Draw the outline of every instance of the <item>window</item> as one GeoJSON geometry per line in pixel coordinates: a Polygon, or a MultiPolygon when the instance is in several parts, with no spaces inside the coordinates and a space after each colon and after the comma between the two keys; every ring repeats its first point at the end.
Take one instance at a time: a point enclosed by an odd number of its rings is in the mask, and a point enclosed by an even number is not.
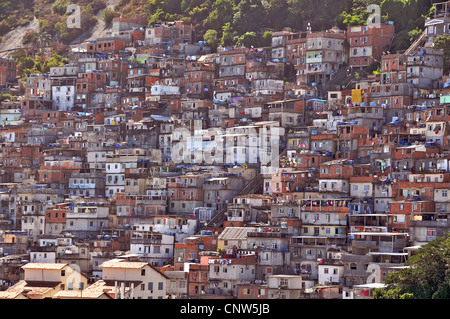
{"type": "Polygon", "coordinates": [[[436,228],[427,228],[427,237],[435,237],[436,235],[436,228]]]}
{"type": "Polygon", "coordinates": [[[279,285],[283,287],[287,287],[288,285],[288,280],[284,278],[282,278],[281,280],[280,278],[279,285]]]}
{"type": "Polygon", "coordinates": [[[158,290],[163,290],[163,282],[158,282],[158,290]]]}

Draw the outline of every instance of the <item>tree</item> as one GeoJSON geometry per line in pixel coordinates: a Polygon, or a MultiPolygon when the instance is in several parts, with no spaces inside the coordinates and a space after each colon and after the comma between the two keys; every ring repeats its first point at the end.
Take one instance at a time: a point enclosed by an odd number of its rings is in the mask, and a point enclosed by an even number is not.
{"type": "Polygon", "coordinates": [[[44,53],[44,48],[53,42],[53,37],[47,32],[43,31],[38,33],[38,40],[42,56],[44,53]]]}
{"type": "Polygon", "coordinates": [[[418,250],[405,264],[408,267],[396,272],[390,274],[385,280],[386,287],[377,289],[374,294],[374,299],[404,299],[408,298],[421,299],[450,299],[450,240],[449,233],[448,233],[422,246],[418,250]]]}
{"type": "Polygon", "coordinates": [[[417,40],[420,36],[422,34],[423,30],[419,29],[419,27],[416,28],[408,32],[408,34],[410,38],[410,42],[412,43],[417,40]]]}
{"type": "Polygon", "coordinates": [[[107,24],[110,24],[115,17],[116,17],[116,13],[113,9],[107,8],[101,13],[101,17],[103,21],[107,24]]]}
{"type": "Polygon", "coordinates": [[[208,45],[210,45],[212,51],[215,52],[219,44],[219,38],[218,33],[216,30],[210,29],[206,31],[203,37],[204,41],[208,43],[208,45]]]}
{"type": "Polygon", "coordinates": [[[53,12],[58,14],[60,15],[64,15],[66,12],[67,8],[70,4],[70,1],[68,0],[57,0],[52,6],[51,8],[53,12]]]}
{"type": "Polygon", "coordinates": [[[236,34],[236,33],[233,28],[229,22],[227,22],[222,28],[222,32],[221,45],[224,46],[230,46],[234,44],[234,38],[236,34]]]}
{"type": "Polygon", "coordinates": [[[256,47],[258,46],[258,38],[256,33],[254,32],[246,32],[237,39],[236,45],[241,46],[243,46],[249,48],[253,46],[256,47]]]}
{"type": "Polygon", "coordinates": [[[270,27],[280,31],[284,27],[288,26],[286,23],[288,20],[290,9],[289,10],[290,5],[288,4],[286,0],[268,0],[266,3],[265,9],[267,17],[267,21],[270,23],[270,27]]]}
{"type": "Polygon", "coordinates": [[[36,31],[38,32],[28,33],[24,38],[23,43],[26,44],[30,44],[33,46],[38,46],[40,50],[40,54],[43,55],[44,49],[47,46],[51,43],[53,39],[51,35],[48,32],[44,31],[36,31]]]}
{"type": "Polygon", "coordinates": [[[229,0],[216,0],[212,6],[212,10],[209,14],[207,18],[205,19],[204,24],[205,28],[212,29],[216,30],[216,31],[220,32],[223,27],[227,23],[231,24],[233,20],[234,12],[234,5],[233,1],[229,0]]]}
{"type": "Polygon", "coordinates": [[[265,46],[271,46],[272,40],[272,31],[265,31],[262,36],[262,45],[265,46]]]}
{"type": "Polygon", "coordinates": [[[194,24],[199,25],[207,18],[209,10],[208,7],[204,6],[200,7],[195,7],[191,10],[188,13],[188,14],[191,18],[191,20],[194,24]]]}
{"type": "Polygon", "coordinates": [[[150,16],[148,23],[149,26],[156,24],[158,24],[164,21],[165,19],[166,13],[160,8],[158,8],[154,14],[150,16]]]}
{"type": "Polygon", "coordinates": [[[264,6],[262,6],[261,1],[255,0],[241,0],[237,6],[233,18],[233,24],[238,34],[242,34],[246,32],[259,31],[264,25],[266,23],[264,6]]]}
{"type": "Polygon", "coordinates": [[[342,20],[342,23],[345,27],[350,26],[355,26],[364,25],[366,24],[366,20],[363,14],[362,13],[356,14],[350,14],[344,11],[338,16],[338,21],[342,20]]]}

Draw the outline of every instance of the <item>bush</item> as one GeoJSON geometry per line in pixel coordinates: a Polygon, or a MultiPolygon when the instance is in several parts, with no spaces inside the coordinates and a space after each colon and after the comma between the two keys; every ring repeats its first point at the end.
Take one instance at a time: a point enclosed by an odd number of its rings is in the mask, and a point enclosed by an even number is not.
{"type": "Polygon", "coordinates": [[[107,8],[102,12],[101,17],[102,19],[106,24],[110,24],[115,17],[116,17],[116,13],[113,9],[107,8]]]}
{"type": "Polygon", "coordinates": [[[58,14],[60,15],[64,15],[66,12],[67,8],[70,3],[70,1],[68,0],[57,0],[51,7],[53,12],[58,14]]]}
{"type": "Polygon", "coordinates": [[[5,34],[11,30],[11,26],[9,24],[6,20],[4,20],[0,22],[0,35],[4,35],[5,34]]]}

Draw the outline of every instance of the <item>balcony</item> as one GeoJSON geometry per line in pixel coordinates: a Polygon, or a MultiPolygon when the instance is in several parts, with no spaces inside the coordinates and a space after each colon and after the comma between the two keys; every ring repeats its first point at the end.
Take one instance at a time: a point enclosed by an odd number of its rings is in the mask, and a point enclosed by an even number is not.
{"type": "Polygon", "coordinates": [[[154,238],[132,238],[131,240],[131,244],[138,244],[142,245],[155,244],[161,244],[162,242],[162,238],[161,236],[157,236],[154,238]]]}
{"type": "Polygon", "coordinates": [[[353,247],[364,248],[375,248],[379,245],[378,244],[376,241],[362,240],[354,240],[352,241],[352,245],[353,247]]]}
{"type": "Polygon", "coordinates": [[[256,232],[249,232],[247,233],[247,237],[252,238],[287,238],[289,234],[285,233],[275,232],[264,232],[258,231],[256,232]]]}
{"type": "Polygon", "coordinates": [[[225,190],[229,189],[228,185],[224,182],[208,182],[206,181],[204,185],[204,189],[207,190],[225,190]]]}
{"type": "Polygon", "coordinates": [[[450,227],[450,223],[448,219],[440,219],[436,220],[415,220],[411,221],[411,227],[427,227],[431,228],[444,227],[450,227]]]}

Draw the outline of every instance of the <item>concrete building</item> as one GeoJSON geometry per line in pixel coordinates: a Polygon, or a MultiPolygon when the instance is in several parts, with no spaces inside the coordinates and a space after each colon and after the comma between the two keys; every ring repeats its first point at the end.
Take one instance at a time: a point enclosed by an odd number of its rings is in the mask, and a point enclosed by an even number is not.
{"type": "Polygon", "coordinates": [[[167,276],[157,270],[146,262],[131,262],[124,260],[111,260],[105,262],[100,266],[102,270],[102,280],[106,282],[108,286],[114,287],[114,293],[115,299],[165,299],[167,292],[167,276]]]}

